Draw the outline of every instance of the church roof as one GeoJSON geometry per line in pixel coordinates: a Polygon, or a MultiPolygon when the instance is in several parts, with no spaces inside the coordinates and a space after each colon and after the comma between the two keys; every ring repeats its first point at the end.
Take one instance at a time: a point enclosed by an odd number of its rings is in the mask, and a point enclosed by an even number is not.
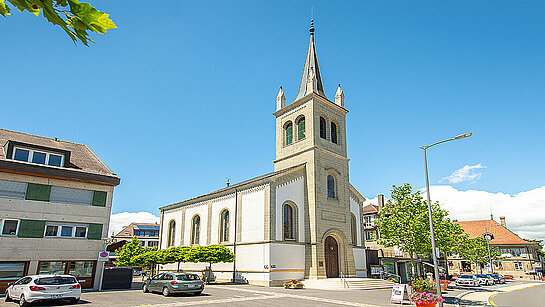
{"type": "Polygon", "coordinates": [[[315,48],[314,37],[314,30],[313,21],[311,20],[310,36],[310,40],[307,53],[302,75],[298,94],[294,101],[296,101],[306,96],[311,93],[315,93],[327,99],[323,89],[323,86],[320,72],[315,48]]]}
{"type": "Polygon", "coordinates": [[[474,238],[479,236],[483,236],[487,232],[492,234],[494,238],[490,242],[491,245],[530,245],[534,243],[522,239],[505,227],[499,224],[493,220],[478,220],[476,221],[468,221],[454,222],[460,225],[465,232],[469,234],[470,238],[474,238]]]}
{"type": "Polygon", "coordinates": [[[234,184],[207,194],[201,195],[181,202],[165,206],[160,208],[160,210],[165,210],[183,206],[199,201],[201,201],[212,197],[216,197],[234,192],[238,188],[254,185],[263,180],[271,178],[278,175],[292,171],[301,167],[307,163],[303,163],[298,165],[294,166],[278,171],[265,174],[251,179],[234,184]]]}

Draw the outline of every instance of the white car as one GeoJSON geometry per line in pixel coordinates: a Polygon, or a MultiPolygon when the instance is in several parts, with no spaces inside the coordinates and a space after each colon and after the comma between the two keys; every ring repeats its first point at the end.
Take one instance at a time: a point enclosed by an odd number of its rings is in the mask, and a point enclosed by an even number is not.
{"type": "Polygon", "coordinates": [[[479,280],[475,275],[469,274],[465,274],[458,276],[456,279],[456,286],[473,286],[475,287],[480,285],[479,280]]]}
{"type": "Polygon", "coordinates": [[[70,275],[29,275],[31,276],[26,276],[13,283],[10,283],[6,291],[5,301],[10,301],[14,300],[19,302],[19,306],[27,306],[31,303],[55,300],[68,300],[72,303],[78,302],[81,296],[81,286],[75,277],[70,275]]]}

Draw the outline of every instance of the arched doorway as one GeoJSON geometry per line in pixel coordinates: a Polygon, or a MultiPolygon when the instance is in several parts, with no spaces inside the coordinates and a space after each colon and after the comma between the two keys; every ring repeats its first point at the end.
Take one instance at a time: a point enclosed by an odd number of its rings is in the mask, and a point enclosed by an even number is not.
{"type": "Polygon", "coordinates": [[[326,274],[327,278],[339,277],[338,252],[338,245],[336,240],[332,236],[328,236],[325,240],[324,246],[325,252],[326,274]]]}

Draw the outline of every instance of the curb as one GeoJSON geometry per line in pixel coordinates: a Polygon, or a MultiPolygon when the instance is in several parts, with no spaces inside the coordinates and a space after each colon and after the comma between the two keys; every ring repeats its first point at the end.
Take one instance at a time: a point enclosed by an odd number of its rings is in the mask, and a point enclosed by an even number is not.
{"type": "Polygon", "coordinates": [[[459,304],[462,297],[471,293],[472,293],[476,292],[472,290],[468,291],[467,291],[463,293],[462,293],[455,297],[455,303],[456,307],[460,307],[460,304],[459,304]]]}

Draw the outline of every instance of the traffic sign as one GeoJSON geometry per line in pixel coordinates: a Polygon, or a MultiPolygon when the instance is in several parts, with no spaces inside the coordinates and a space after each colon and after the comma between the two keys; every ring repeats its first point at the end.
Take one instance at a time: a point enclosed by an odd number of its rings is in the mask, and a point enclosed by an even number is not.
{"type": "Polygon", "coordinates": [[[99,263],[101,261],[108,261],[109,259],[109,252],[105,251],[101,251],[101,253],[100,251],[98,255],[98,259],[99,263]]]}

